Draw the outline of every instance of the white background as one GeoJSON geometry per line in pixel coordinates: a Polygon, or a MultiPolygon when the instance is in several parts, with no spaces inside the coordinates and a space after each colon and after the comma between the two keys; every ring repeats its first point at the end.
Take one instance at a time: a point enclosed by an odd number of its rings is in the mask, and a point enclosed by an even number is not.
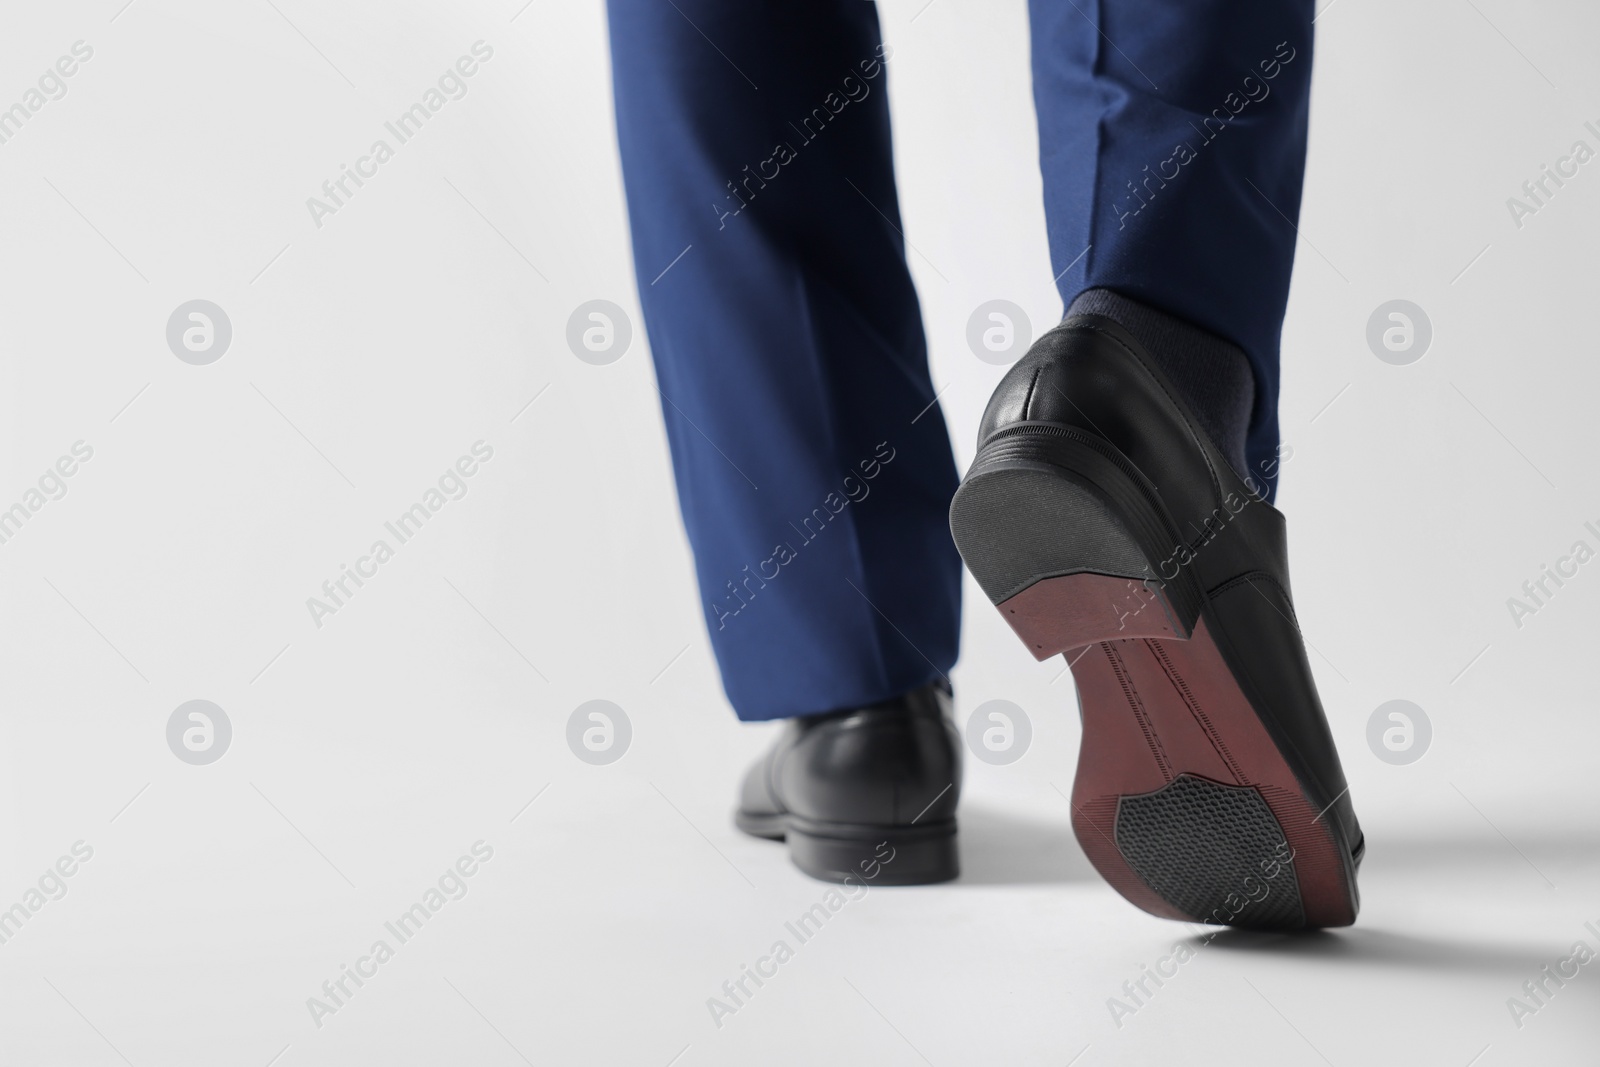
{"type": "MultiPolygon", "coordinates": [[[[1308,938],[1218,937],[1119,1028],[1106,1002],[1188,932],[1135,910],[1097,879],[1071,837],[1067,805],[1079,734],[1070,682],[1027,656],[970,585],[957,716],[992,698],[1016,701],[1033,719],[1033,749],[1008,768],[971,763],[963,814],[964,879],[944,887],[877,891],[848,906],[720,1030],[705,1005],[825,890],[729,823],[736,779],[774,727],[738,725],[718,690],[679,522],[632,277],[612,123],[604,16],[597,2],[346,3],[102,1],[11,7],[0,42],[0,107],[82,39],[94,56],[0,151],[1,507],[13,504],[78,439],[95,455],[0,551],[0,904],[7,908],[79,839],[95,854],[0,952],[0,1061],[6,1064],[857,1063],[1388,1063],[1593,1063],[1600,984],[1593,964],[1518,1028],[1505,1002],[1600,922],[1594,672],[1600,562],[1591,563],[1519,630],[1505,602],[1600,519],[1593,318],[1600,162],[1593,162],[1518,230],[1504,201],[1600,121],[1595,9],[1574,2],[1336,0],[1319,18],[1310,164],[1284,352],[1282,507],[1290,517],[1298,608],[1369,843],[1360,925],[1308,938]],[[304,203],[480,38],[495,52],[455,100],[319,230],[304,203]],[[314,627],[305,604],[479,439],[495,458],[335,616],[314,627]],[[495,853],[454,900],[319,1029],[305,1004],[478,839],[495,853]],[[617,701],[633,721],[633,747],[610,767],[582,764],[565,745],[567,715],[593,697],[617,701]],[[634,315],[634,346],[609,367],[580,363],[565,346],[567,316],[599,297],[634,315]],[[1394,297],[1427,309],[1435,341],[1414,366],[1382,364],[1364,342],[1367,316],[1394,297]],[[1390,767],[1366,748],[1367,716],[1394,697],[1425,708],[1435,740],[1420,763],[1390,767]],[[235,737],[219,763],[190,767],[166,747],[167,717],[195,697],[224,707],[235,737]],[[167,316],[195,297],[224,307],[235,337],[218,363],[190,367],[166,347],[167,316]]],[[[904,213],[942,400],[963,467],[984,401],[1002,373],[965,348],[966,319],[983,300],[1013,299],[1042,327],[1060,314],[1044,242],[1023,5],[1013,0],[891,0],[883,5],[904,213]]]]}

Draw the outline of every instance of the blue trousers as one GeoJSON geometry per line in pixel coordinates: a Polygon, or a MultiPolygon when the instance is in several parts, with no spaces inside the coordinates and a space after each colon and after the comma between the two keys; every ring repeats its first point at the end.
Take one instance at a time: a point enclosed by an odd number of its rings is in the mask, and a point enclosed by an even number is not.
{"type": "MultiPolygon", "coordinates": [[[[881,38],[875,5],[857,0],[608,0],[616,114],[638,283],[684,517],[710,633],[728,697],[742,720],[820,713],[887,699],[945,675],[957,659],[962,568],[946,525],[957,472],[929,373],[918,300],[908,272],[892,162],[886,84],[895,59],[881,38]]],[[[1266,472],[1277,445],[1278,345],[1290,277],[1304,168],[1312,39],[1310,0],[1031,0],[1032,61],[1050,252],[1064,302],[1087,288],[1107,288],[1185,319],[1240,346],[1249,358],[1258,386],[1246,450],[1253,470],[1266,472]]]]}

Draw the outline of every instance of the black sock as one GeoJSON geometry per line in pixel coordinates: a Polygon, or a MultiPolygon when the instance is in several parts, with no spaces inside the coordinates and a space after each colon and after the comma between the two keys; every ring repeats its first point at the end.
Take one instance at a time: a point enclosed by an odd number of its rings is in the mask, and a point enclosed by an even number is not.
{"type": "Polygon", "coordinates": [[[1245,444],[1255,392],[1254,375],[1242,349],[1181,319],[1106,289],[1089,289],[1076,296],[1066,316],[1093,314],[1110,318],[1135,337],[1171,381],[1211,439],[1241,478],[1246,478],[1245,444]]]}

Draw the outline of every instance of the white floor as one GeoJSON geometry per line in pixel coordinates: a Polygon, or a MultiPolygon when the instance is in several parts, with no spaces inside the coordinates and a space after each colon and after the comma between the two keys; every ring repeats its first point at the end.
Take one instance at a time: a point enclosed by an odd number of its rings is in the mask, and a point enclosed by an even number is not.
{"type": "MultiPolygon", "coordinates": [[[[827,888],[795,872],[778,845],[741,838],[726,821],[727,768],[711,760],[638,752],[615,767],[558,774],[549,786],[517,773],[476,774],[470,760],[379,806],[335,781],[234,766],[235,775],[199,783],[164,774],[114,824],[84,818],[80,832],[95,847],[69,891],[0,950],[6,1011],[0,1062],[20,1064],[844,1063],[1138,1064],[1180,1055],[1186,1063],[1591,1064],[1600,986],[1590,965],[1540,1007],[1522,992],[1581,942],[1600,946],[1600,865],[1593,840],[1522,835],[1513,845],[1490,832],[1403,837],[1375,832],[1356,928],[1298,938],[1225,932],[1213,937],[1142,915],[1106,888],[1087,866],[1050,786],[1019,788],[977,777],[964,819],[964,876],[939,888],[857,890],[820,929],[788,927],[820,901],[827,888]],[[479,839],[494,850],[454,899],[403,942],[384,923],[395,920],[479,839]],[[395,954],[341,1004],[319,988],[384,940],[395,954]],[[744,974],[782,940],[793,952],[759,988],[744,974]],[[1510,998],[1540,1009],[1516,1020],[1510,998]]],[[[417,736],[408,755],[417,765],[435,763],[417,736]]],[[[510,759],[485,753],[482,770],[508,771],[510,759]]]]}
{"type": "MultiPolygon", "coordinates": [[[[827,892],[728,822],[737,779],[773,728],[738,725],[720,695],[679,524],[626,240],[600,3],[90,1],[28,7],[0,35],[1,108],[82,40],[94,54],[1,150],[0,509],[48,492],[0,555],[0,1065],[15,1065],[844,1064],[1594,1064],[1600,1031],[1596,964],[1533,1002],[1523,987],[1585,946],[1600,952],[1600,723],[1593,686],[1600,584],[1585,565],[1519,620],[1506,606],[1600,522],[1592,320],[1600,183],[1587,164],[1520,227],[1505,202],[1600,124],[1596,10],[1586,4],[1336,0],[1318,16],[1313,139],[1285,346],[1283,486],[1300,618],[1370,846],[1358,926],[1302,939],[1197,935],[1133,910],[1090,873],[1067,825],[1078,719],[1060,663],[1034,664],[969,586],[957,716],[1000,698],[1025,709],[1034,740],[1019,762],[969,767],[960,882],[849,900],[803,945],[785,929],[827,892]],[[305,203],[478,40],[495,49],[469,85],[334,215],[314,222],[305,203]],[[306,606],[478,442],[494,450],[464,487],[330,616],[306,606]],[[580,362],[564,339],[573,310],[601,298],[633,317],[633,345],[609,366],[580,362]],[[1397,298],[1422,306],[1434,330],[1425,358],[1402,367],[1379,360],[1365,338],[1373,311],[1397,298]],[[567,747],[568,717],[595,698],[625,709],[632,741],[616,763],[591,766],[567,747]],[[174,309],[200,298],[224,309],[233,340],[208,366],[179,360],[165,333],[174,309]],[[1433,732],[1422,759],[1395,766],[1368,744],[1369,719],[1396,698],[1423,708],[1433,732]],[[168,742],[175,709],[211,700],[232,728],[221,759],[195,765],[168,742]],[[782,939],[794,954],[735,1004],[724,990],[782,939]],[[386,928],[417,902],[439,907],[403,941],[386,928]],[[1158,987],[1145,977],[1177,944],[1194,952],[1158,987]]],[[[1010,299],[1039,327],[1057,314],[1040,203],[1021,2],[886,0],[883,9],[906,226],[942,403],[963,465],[985,400],[1003,372],[966,348],[967,320],[984,301],[1010,299]]]]}

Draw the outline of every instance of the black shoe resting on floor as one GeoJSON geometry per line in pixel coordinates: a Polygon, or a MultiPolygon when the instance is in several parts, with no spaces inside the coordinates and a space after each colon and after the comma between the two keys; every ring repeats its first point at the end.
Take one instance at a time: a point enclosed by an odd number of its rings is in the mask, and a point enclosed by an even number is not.
{"type": "Polygon", "coordinates": [[[804,872],[821,880],[879,885],[913,885],[951,880],[959,873],[955,814],[960,793],[962,760],[959,736],[950,718],[950,695],[940,682],[877,705],[788,720],[772,749],[747,772],[735,822],[747,834],[786,841],[792,861],[804,872]]]}

